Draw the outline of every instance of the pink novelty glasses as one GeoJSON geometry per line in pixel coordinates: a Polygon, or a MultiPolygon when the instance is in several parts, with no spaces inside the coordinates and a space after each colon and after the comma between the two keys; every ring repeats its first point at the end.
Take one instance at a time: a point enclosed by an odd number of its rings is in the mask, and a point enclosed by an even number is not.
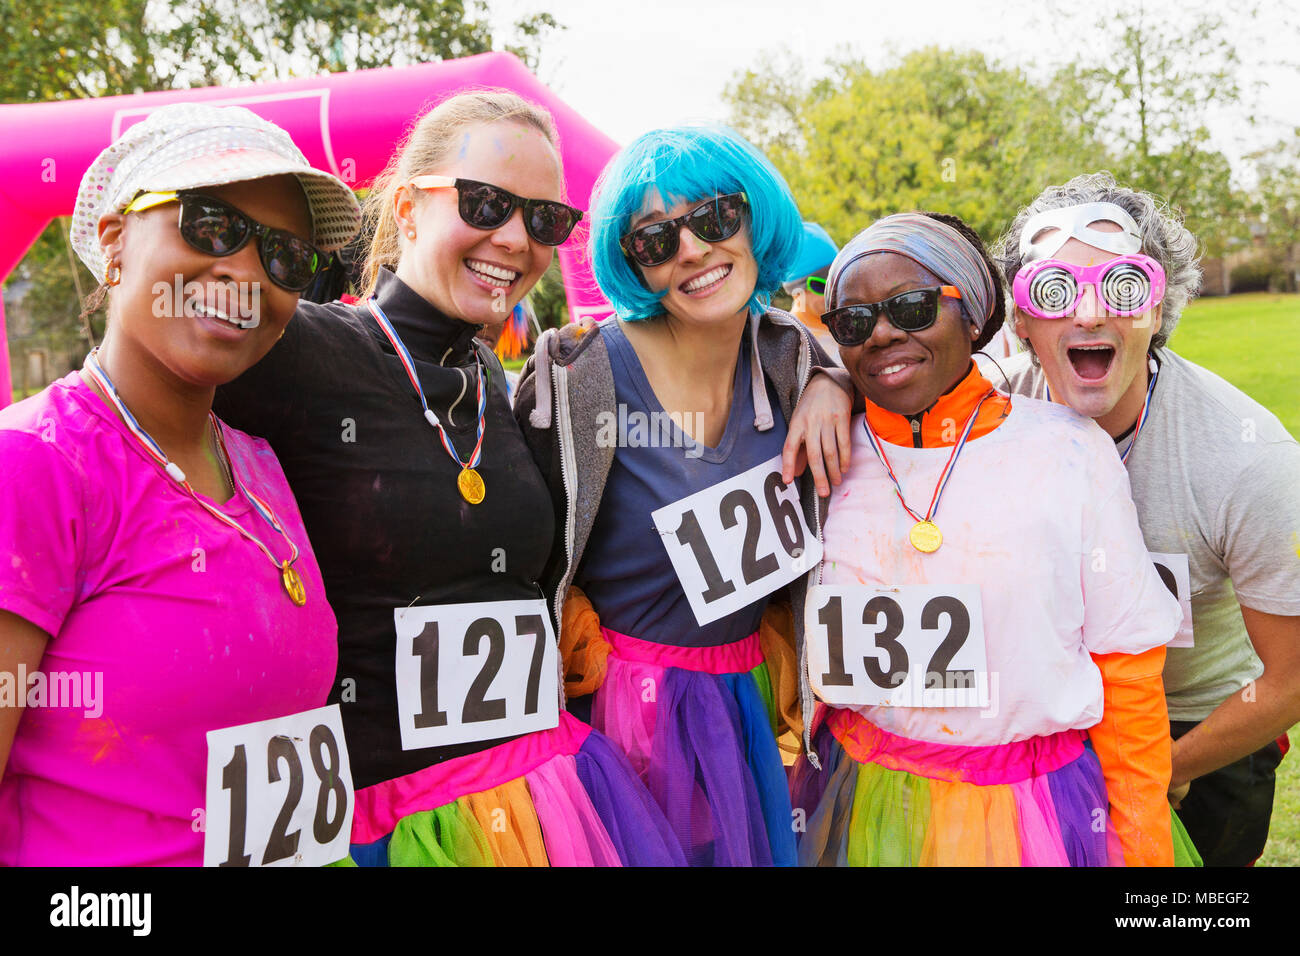
{"type": "Polygon", "coordinates": [[[1158,262],[1144,254],[1122,255],[1097,266],[1084,267],[1048,258],[1021,267],[1013,282],[1013,295],[1016,306],[1029,315],[1041,319],[1064,318],[1076,310],[1086,285],[1094,286],[1099,305],[1109,315],[1125,317],[1139,314],[1162,302],[1167,282],[1164,271],[1158,262]]]}

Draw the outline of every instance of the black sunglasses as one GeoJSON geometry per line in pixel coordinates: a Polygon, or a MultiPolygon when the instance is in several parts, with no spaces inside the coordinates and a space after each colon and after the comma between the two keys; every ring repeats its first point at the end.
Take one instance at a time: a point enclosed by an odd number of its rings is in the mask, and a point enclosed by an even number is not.
{"type": "Polygon", "coordinates": [[[892,326],[898,330],[910,333],[921,331],[933,325],[938,318],[940,296],[961,299],[961,292],[954,286],[944,286],[907,291],[875,303],[855,304],[833,309],[823,314],[821,318],[834,340],[841,346],[852,347],[863,344],[871,335],[880,316],[887,315],[892,326]]]}
{"type": "Polygon", "coordinates": [[[581,211],[558,201],[523,198],[495,185],[471,180],[438,175],[423,175],[412,178],[411,184],[417,188],[430,189],[453,187],[457,190],[459,215],[465,223],[478,229],[489,230],[498,228],[508,221],[516,208],[522,207],[525,230],[532,239],[544,245],[557,246],[565,241],[583,215],[581,211]]]}
{"type": "Polygon", "coordinates": [[[204,254],[219,258],[233,255],[256,237],[260,260],[270,281],[288,291],[300,292],[308,287],[328,262],[328,256],[306,241],[288,231],[269,227],[253,219],[235,207],[218,199],[192,192],[148,192],[137,196],[126,208],[125,212],[138,212],[172,201],[180,202],[179,230],[182,237],[191,247],[204,254]]]}
{"type": "Polygon", "coordinates": [[[724,241],[734,235],[742,224],[747,201],[745,194],[737,193],[717,197],[703,202],[679,217],[652,223],[634,229],[619,241],[625,255],[644,266],[657,266],[671,259],[678,252],[680,229],[684,226],[702,240],[712,243],[724,241]]]}

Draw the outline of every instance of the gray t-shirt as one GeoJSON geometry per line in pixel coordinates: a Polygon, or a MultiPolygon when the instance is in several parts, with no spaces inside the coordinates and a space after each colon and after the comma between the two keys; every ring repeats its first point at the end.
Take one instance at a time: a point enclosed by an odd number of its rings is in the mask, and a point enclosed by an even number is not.
{"type": "MultiPolygon", "coordinates": [[[[1155,351],[1160,367],[1148,417],[1127,462],[1135,505],[1148,551],[1188,556],[1194,648],[1169,648],[1164,677],[1171,720],[1201,721],[1227,697],[1263,674],[1263,666],[1250,644],[1238,604],[1274,615],[1300,616],[1300,446],[1272,413],[1221,378],[1165,349],[1155,351]]],[[[1015,393],[1045,398],[1045,378],[1026,353],[999,361],[1015,393]]],[[[996,370],[990,370],[990,380],[1000,385],[996,370]]]]}

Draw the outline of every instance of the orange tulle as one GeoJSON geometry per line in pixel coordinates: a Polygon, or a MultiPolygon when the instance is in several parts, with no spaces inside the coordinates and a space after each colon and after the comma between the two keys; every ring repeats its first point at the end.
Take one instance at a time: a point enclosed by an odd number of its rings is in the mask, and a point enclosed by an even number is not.
{"type": "Polygon", "coordinates": [[[1104,709],[1101,721],[1089,730],[1089,736],[1105,777],[1110,803],[1110,813],[1122,845],[1126,866],[1173,866],[1174,852],[1167,792],[1171,776],[1171,745],[1162,677],[1166,649],[1162,646],[1136,655],[1123,654],[1093,655],[1103,679],[1104,709]]]}
{"type": "Polygon", "coordinates": [[[560,638],[560,652],[564,667],[565,694],[569,697],[579,697],[591,694],[604,683],[607,658],[612,648],[601,634],[599,617],[583,591],[576,586],[570,588],[564,604],[560,638]]]}
{"type": "Polygon", "coordinates": [[[931,780],[929,784],[931,817],[921,858],[921,866],[1021,866],[1021,851],[1017,803],[1011,786],[1001,785],[980,787],[961,782],[931,780]],[[986,834],[983,842],[969,838],[982,831],[986,834]]]}
{"type": "Polygon", "coordinates": [[[542,831],[525,778],[521,777],[489,790],[461,797],[458,801],[462,809],[476,821],[483,833],[496,866],[549,866],[542,831]]]}
{"type": "Polygon", "coordinates": [[[790,753],[797,753],[802,748],[799,740],[804,729],[798,689],[798,667],[794,646],[794,630],[792,609],[787,603],[771,604],[765,609],[759,630],[759,638],[763,656],[768,669],[777,722],[776,732],[779,746],[790,753]]]}

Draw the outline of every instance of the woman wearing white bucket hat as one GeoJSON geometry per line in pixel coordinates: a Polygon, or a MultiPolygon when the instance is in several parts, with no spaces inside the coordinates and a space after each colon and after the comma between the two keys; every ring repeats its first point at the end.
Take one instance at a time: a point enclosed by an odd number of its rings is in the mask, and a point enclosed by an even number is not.
{"type": "Polygon", "coordinates": [[[196,864],[203,861],[207,734],[322,707],[336,663],[336,624],[295,501],[268,444],[226,427],[210,410],[215,389],[258,361],[284,332],[304,288],[359,226],[359,205],[344,183],[311,167],[284,131],[242,108],[173,103],[154,112],[102,152],[81,182],[72,227],[73,246],[103,283],[89,305],[108,300],[107,336],[82,370],[0,413],[0,548],[12,556],[0,569],[0,864],[196,864]]]}

